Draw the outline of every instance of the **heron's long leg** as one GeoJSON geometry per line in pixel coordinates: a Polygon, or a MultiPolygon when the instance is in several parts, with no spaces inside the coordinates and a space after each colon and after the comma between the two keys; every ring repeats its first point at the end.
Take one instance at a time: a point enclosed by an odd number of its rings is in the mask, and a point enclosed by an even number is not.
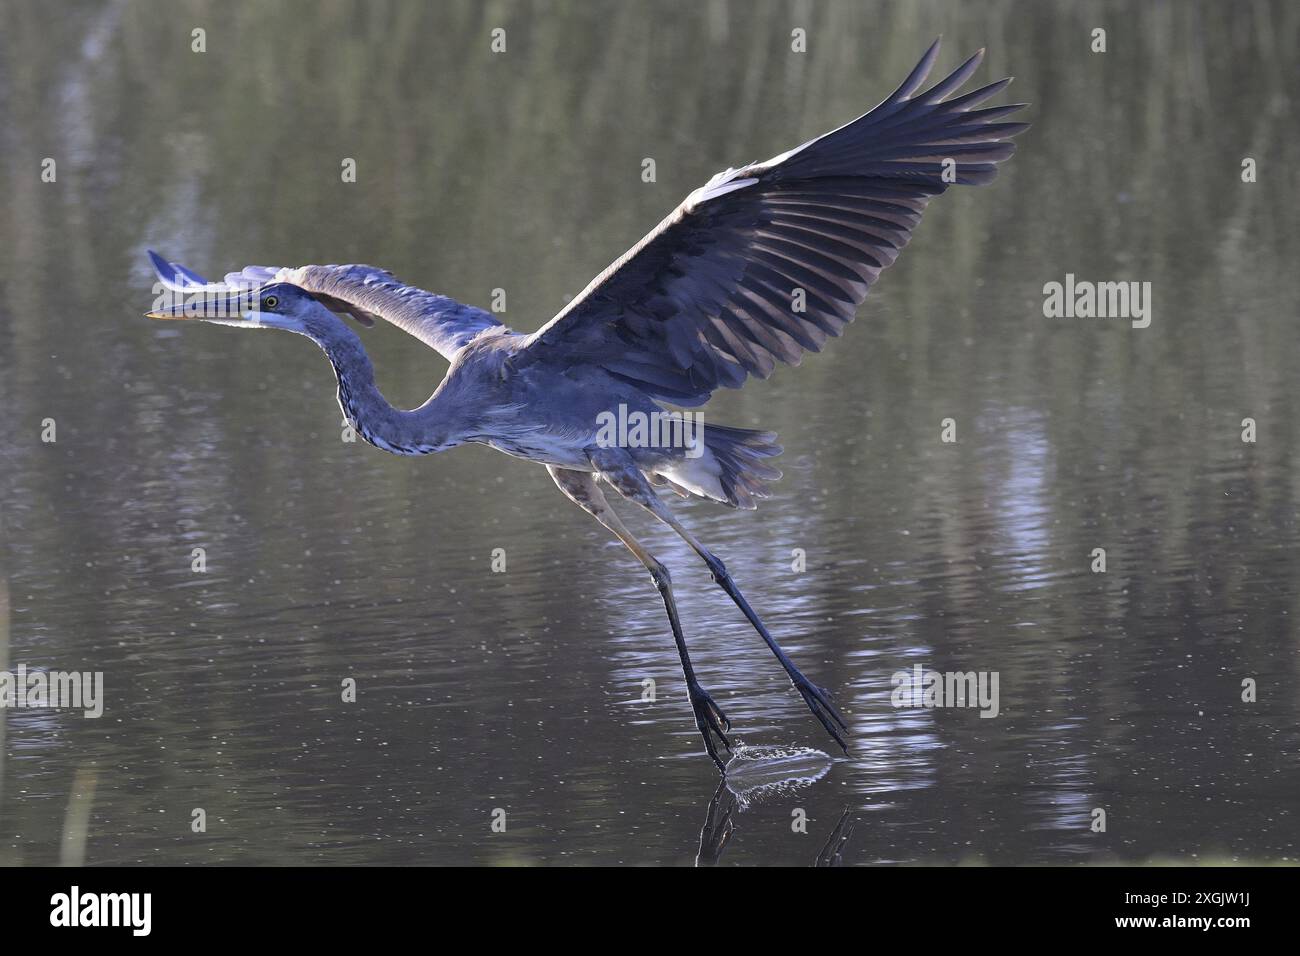
{"type": "Polygon", "coordinates": [[[672,528],[706,563],[714,580],[730,597],[762,638],[786,672],[810,710],[826,730],[847,753],[847,747],[842,732],[847,731],[847,724],[829,699],[828,691],[814,684],[803,674],[778,644],[731,577],[722,561],[695,538],[675,517],[654,491],[625,450],[612,448],[588,448],[587,453],[604,478],[624,497],[643,507],[672,528]]]}
{"type": "Polygon", "coordinates": [[[716,734],[729,753],[732,747],[724,732],[731,730],[730,721],[697,680],[689,656],[675,601],[668,569],[636,540],[609,506],[593,474],[547,465],[547,469],[560,490],[616,536],[646,567],[662,597],[672,630],[698,729],[703,737],[709,755],[724,774],[725,766],[718,755],[710,733],[716,734]]]}

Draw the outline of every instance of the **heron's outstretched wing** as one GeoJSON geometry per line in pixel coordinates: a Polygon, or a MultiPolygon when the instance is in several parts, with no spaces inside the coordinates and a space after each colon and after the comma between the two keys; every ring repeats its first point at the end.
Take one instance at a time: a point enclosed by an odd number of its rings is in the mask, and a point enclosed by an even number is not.
{"type": "Polygon", "coordinates": [[[1011,138],[1029,125],[998,121],[1025,104],[973,109],[1011,82],[1007,78],[953,99],[947,99],[971,77],[982,57],[982,50],[931,89],[918,94],[937,56],[937,40],[897,91],[870,112],[848,124],[768,161],[722,172],[692,194],[657,227],[607,269],[549,323],[529,337],[512,363],[597,364],[664,400],[686,406],[702,404],[716,387],[739,387],[749,374],[767,378],[777,361],[797,364],[805,350],[816,351],[850,321],[881,271],[895,260],[930,199],[952,184],[985,184],[995,177],[997,164],[1014,154],[1011,138]]]}
{"type": "Polygon", "coordinates": [[[331,311],[352,316],[364,325],[373,326],[376,319],[382,319],[399,327],[449,359],[468,341],[486,329],[502,326],[490,313],[419,288],[403,284],[387,271],[369,265],[311,265],[296,267],[247,266],[239,272],[227,273],[222,283],[213,284],[191,270],[149,251],[150,259],[161,282],[173,291],[195,291],[205,286],[216,288],[248,288],[278,282],[291,283],[309,292],[331,311]]]}

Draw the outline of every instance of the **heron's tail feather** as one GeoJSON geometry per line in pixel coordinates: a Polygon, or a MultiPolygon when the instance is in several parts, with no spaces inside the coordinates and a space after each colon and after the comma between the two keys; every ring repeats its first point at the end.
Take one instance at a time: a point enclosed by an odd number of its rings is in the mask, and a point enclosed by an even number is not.
{"type": "Polygon", "coordinates": [[[768,497],[764,482],[779,479],[782,473],[766,461],[782,453],[774,433],[709,424],[702,425],[703,450],[696,454],[675,454],[661,458],[645,471],[654,485],[668,487],[679,495],[695,495],[745,510],[756,509],[755,499],[768,497]]]}
{"type": "Polygon", "coordinates": [[[769,496],[764,482],[780,479],[782,472],[767,462],[783,452],[775,433],[708,424],[703,429],[705,444],[720,468],[719,483],[728,505],[749,511],[756,508],[755,499],[769,496]]]}

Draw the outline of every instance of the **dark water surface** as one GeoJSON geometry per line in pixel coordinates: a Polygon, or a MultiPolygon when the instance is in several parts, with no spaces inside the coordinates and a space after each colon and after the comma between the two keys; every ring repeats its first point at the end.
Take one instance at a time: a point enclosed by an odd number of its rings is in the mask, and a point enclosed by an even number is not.
{"type": "MultiPolygon", "coordinates": [[[[693,863],[717,781],[694,730],[662,608],[640,565],[557,492],[542,469],[477,446],[414,460],[343,442],[332,376],[317,350],[295,336],[149,323],[148,246],[214,274],[249,263],[375,262],[411,281],[485,307],[504,288],[510,325],[531,331],[715,170],[772,155],[851,118],[885,96],[939,32],[944,68],[987,45],[986,78],[1017,75],[1005,101],[1031,100],[1033,127],[995,185],[942,196],[842,342],[708,406],[707,420],[779,430],[786,476],[756,514],[680,503],[682,519],[724,559],[778,638],[851,716],[853,748],[815,781],[772,788],[733,806],[722,863],[811,864],[847,808],[846,863],[937,861],[1296,860],[1300,825],[1298,292],[1300,9],[1295,4],[785,3],[7,3],[0,41],[0,574],[8,591],[7,666],[104,672],[105,716],[10,710],[0,751],[0,862],[179,863],[693,863]],[[893,708],[891,674],[914,667],[998,672],[1001,712],[893,708]],[[1044,318],[1043,283],[1079,278],[1152,283],[1153,321],[1044,318]],[[489,52],[492,28],[507,29],[507,53],[489,52]],[[793,28],[807,29],[808,53],[790,52],[793,28]],[[1241,182],[1242,158],[1258,161],[1258,183],[1241,182]],[[344,157],[357,160],[358,182],[339,181],[344,157]],[[1095,27],[1107,29],[1108,52],[1089,51],[1095,27]],[[207,53],[191,52],[193,28],[206,28],[207,53]],[[57,182],[40,181],[43,158],[57,160],[57,182]],[[949,416],[959,441],[938,440],[949,416]]],[[[697,667],[747,745],[832,749],[756,636],[671,531],[627,516],[673,572],[697,667]]],[[[445,363],[396,329],[365,333],[388,397],[418,405],[441,377],[445,363]]]]}

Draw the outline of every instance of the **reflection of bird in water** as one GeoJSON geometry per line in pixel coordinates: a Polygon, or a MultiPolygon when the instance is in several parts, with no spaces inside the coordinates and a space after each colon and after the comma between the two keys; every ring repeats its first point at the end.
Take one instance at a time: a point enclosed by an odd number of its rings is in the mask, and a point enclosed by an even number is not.
{"type": "Polygon", "coordinates": [[[814,867],[835,867],[843,864],[842,854],[853,834],[854,828],[851,822],[850,808],[846,807],[843,811],[838,821],[814,862],[814,867]]]}
{"type": "MultiPolygon", "coordinates": [[[[735,819],[740,810],[739,801],[723,779],[715,791],[708,806],[705,822],[700,832],[699,847],[695,863],[696,867],[717,865],[736,830],[735,819]]],[[[812,866],[817,867],[835,867],[843,864],[843,852],[854,832],[850,808],[846,806],[830,835],[815,857],[812,866]]]]}
{"type": "Polygon", "coordinates": [[[534,334],[516,334],[487,312],[400,282],[389,273],[371,266],[247,267],[216,288],[181,265],[152,257],[163,284],[187,300],[150,311],[151,318],[197,318],[237,327],[282,329],[308,336],[323,349],[337,373],[339,404],[362,438],[395,455],[424,455],[473,441],[545,465],[561,491],[621,540],[649,571],[666,607],[696,722],[710,757],[724,770],[713,737],[730,751],[729,720],[695,677],[667,568],[637,541],[608,503],[601,482],[667,524],[688,543],[769,647],[816,718],[842,748],[847,725],[824,690],[805,677],[777,643],[716,555],[683,526],[656,493],[656,487],[750,509],[779,472],[768,461],[781,451],[771,433],[708,424],[696,435],[680,421],[657,440],[642,426],[663,420],[664,406],[697,407],[720,387],[740,387],[750,375],[766,379],[778,362],[792,364],[841,333],[878,277],[908,241],[929,201],[953,184],[985,185],[1014,150],[1009,140],[1027,125],[1000,121],[1023,104],[975,108],[1007,85],[1006,79],[954,98],[979,65],[982,50],[929,90],[921,89],[939,53],[937,40],[896,92],[855,121],[762,163],[726,170],[697,190],[534,334]],[[338,315],[372,326],[376,318],[393,323],[448,358],[451,368],[430,399],[414,410],[397,410],[382,397],[361,340],[338,315]],[[632,423],[611,441],[608,424],[632,423]]]}
{"type": "Polygon", "coordinates": [[[709,803],[705,822],[700,834],[699,848],[695,862],[697,866],[716,865],[732,836],[735,828],[733,818],[738,809],[736,798],[729,789],[724,778],[718,785],[709,803]]]}

